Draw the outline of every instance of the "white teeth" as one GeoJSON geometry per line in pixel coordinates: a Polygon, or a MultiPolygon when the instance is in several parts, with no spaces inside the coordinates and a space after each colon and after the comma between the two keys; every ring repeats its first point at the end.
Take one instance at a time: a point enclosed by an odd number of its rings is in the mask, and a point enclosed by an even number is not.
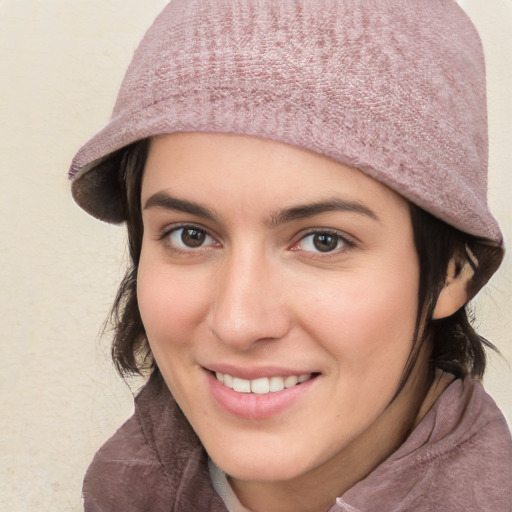
{"type": "Polygon", "coordinates": [[[255,379],[251,381],[250,382],[251,391],[254,393],[259,394],[264,394],[269,393],[270,389],[269,379],[267,378],[258,378],[260,379],[255,379]]]}
{"type": "Polygon", "coordinates": [[[246,393],[250,393],[251,389],[251,381],[239,378],[234,377],[233,380],[233,390],[239,392],[246,393]]]}
{"type": "Polygon", "coordinates": [[[298,377],[296,376],[289,376],[284,380],[284,384],[286,388],[290,388],[294,386],[298,383],[298,377]]]}
{"type": "Polygon", "coordinates": [[[281,377],[271,377],[269,380],[269,387],[271,392],[275,392],[280,391],[284,389],[284,379],[281,377]]]}
{"type": "Polygon", "coordinates": [[[250,380],[243,379],[226,374],[216,372],[215,375],[218,381],[237,392],[245,393],[264,394],[281,391],[286,388],[290,388],[298,384],[305,382],[311,378],[311,374],[303,374],[299,376],[290,376],[284,377],[276,376],[269,378],[261,378],[250,380]]]}

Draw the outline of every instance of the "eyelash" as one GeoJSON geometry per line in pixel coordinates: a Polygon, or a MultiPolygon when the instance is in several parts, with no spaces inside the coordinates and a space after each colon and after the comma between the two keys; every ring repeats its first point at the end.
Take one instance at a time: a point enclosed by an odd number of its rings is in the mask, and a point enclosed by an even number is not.
{"type": "Polygon", "coordinates": [[[192,224],[183,224],[181,225],[176,225],[171,228],[164,230],[157,239],[165,244],[166,248],[177,254],[189,255],[192,253],[197,253],[212,245],[218,245],[218,241],[216,244],[209,244],[197,246],[196,248],[190,247],[187,248],[183,247],[177,247],[171,240],[171,236],[182,230],[182,236],[186,230],[195,231],[209,237],[215,241],[215,237],[211,235],[208,231],[202,227],[192,224]]]}
{"type": "Polygon", "coordinates": [[[310,231],[302,235],[298,241],[293,244],[291,250],[296,251],[302,251],[310,253],[316,258],[327,258],[334,257],[355,247],[355,242],[346,235],[332,230],[318,228],[310,231]],[[310,237],[318,236],[321,235],[331,237],[335,239],[337,247],[332,250],[323,252],[319,250],[315,251],[307,250],[296,248],[300,243],[305,241],[310,237]],[[341,243],[341,247],[337,246],[341,243]]]}
{"type": "MultiPolygon", "coordinates": [[[[327,258],[336,256],[351,249],[356,245],[354,241],[346,235],[332,230],[318,228],[309,231],[301,235],[298,241],[294,242],[290,248],[291,251],[304,252],[316,255],[315,258],[327,258]],[[320,250],[317,251],[301,249],[297,247],[299,245],[310,237],[318,236],[321,235],[334,238],[336,242],[336,247],[332,250],[324,252],[320,250]],[[341,247],[337,247],[341,243],[341,247]]],[[[192,224],[183,224],[164,230],[158,238],[158,240],[164,242],[168,249],[177,254],[181,254],[188,255],[192,253],[197,253],[211,246],[221,246],[212,235],[203,227],[192,224]],[[171,242],[171,236],[182,231],[181,237],[186,230],[202,233],[206,237],[210,237],[215,243],[202,244],[196,247],[177,247],[176,244],[171,242]]]]}

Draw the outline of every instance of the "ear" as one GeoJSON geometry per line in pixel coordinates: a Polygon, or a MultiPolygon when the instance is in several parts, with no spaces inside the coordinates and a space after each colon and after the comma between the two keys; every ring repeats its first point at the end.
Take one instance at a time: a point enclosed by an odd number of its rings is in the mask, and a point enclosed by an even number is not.
{"type": "Polygon", "coordinates": [[[449,317],[459,309],[466,304],[470,297],[467,292],[468,284],[474,276],[474,271],[471,265],[467,260],[461,268],[458,257],[453,257],[448,264],[447,273],[445,284],[438,297],[432,316],[433,319],[439,319],[449,317]]]}

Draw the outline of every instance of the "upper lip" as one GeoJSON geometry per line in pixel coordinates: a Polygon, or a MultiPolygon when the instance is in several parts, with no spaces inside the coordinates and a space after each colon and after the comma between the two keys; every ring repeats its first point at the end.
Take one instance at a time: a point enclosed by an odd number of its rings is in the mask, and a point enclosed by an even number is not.
{"type": "Polygon", "coordinates": [[[239,366],[228,364],[219,363],[204,366],[205,369],[209,371],[231,375],[231,376],[247,380],[252,380],[260,378],[269,378],[279,376],[279,377],[298,376],[308,374],[317,373],[310,370],[299,370],[270,365],[253,367],[239,366]]]}

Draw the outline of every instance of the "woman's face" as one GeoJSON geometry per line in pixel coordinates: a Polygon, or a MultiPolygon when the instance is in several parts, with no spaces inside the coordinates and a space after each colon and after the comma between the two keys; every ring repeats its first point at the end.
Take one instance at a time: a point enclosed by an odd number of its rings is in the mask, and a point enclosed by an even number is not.
{"type": "Polygon", "coordinates": [[[360,172],[313,153],[279,143],[244,136],[190,133],[159,136],[152,141],[142,186],[144,233],[138,278],[139,306],[152,352],[171,392],[214,461],[234,479],[268,481],[291,479],[342,461],[348,448],[376,423],[396,393],[412,344],[417,308],[419,269],[414,243],[408,204],[402,197],[360,172]]]}

